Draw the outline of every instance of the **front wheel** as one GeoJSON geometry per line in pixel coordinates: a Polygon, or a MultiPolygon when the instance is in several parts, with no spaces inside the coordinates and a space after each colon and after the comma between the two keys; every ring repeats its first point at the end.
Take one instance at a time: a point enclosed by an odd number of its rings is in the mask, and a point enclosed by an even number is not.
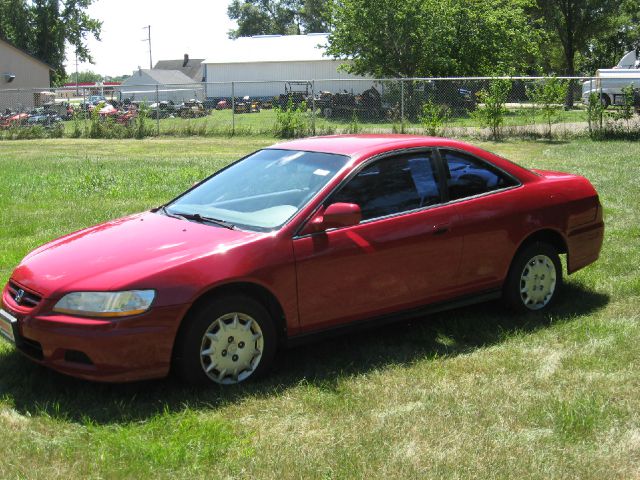
{"type": "Polygon", "coordinates": [[[276,332],[270,315],[262,305],[249,297],[238,295],[215,298],[208,304],[198,310],[188,321],[178,339],[177,346],[176,366],[179,375],[188,382],[201,384],[211,382],[224,385],[236,384],[252,378],[257,378],[269,369],[275,355],[277,343],[276,332]]]}
{"type": "Polygon", "coordinates": [[[504,286],[504,298],[507,305],[513,310],[521,312],[538,311],[547,307],[554,299],[562,283],[562,268],[556,248],[549,244],[543,243],[533,243],[519,251],[513,261],[504,286]]]}

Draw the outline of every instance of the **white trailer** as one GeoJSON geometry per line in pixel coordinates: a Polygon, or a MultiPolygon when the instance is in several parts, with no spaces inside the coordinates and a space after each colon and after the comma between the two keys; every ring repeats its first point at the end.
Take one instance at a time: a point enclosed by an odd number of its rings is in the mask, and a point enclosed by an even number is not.
{"type": "Polygon", "coordinates": [[[624,97],[623,88],[631,86],[635,89],[640,90],[640,61],[637,50],[632,50],[624,55],[615,67],[608,69],[597,69],[595,78],[584,82],[582,86],[582,101],[587,104],[592,93],[597,94],[605,107],[612,105],[620,105],[624,104],[624,97]]]}

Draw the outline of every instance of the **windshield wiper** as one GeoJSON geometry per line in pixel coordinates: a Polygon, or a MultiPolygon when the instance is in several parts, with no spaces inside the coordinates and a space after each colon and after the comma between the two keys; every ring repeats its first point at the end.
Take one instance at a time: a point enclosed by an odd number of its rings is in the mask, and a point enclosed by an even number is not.
{"type": "Polygon", "coordinates": [[[211,217],[201,215],[197,213],[180,213],[182,212],[173,214],[182,218],[202,223],[212,223],[216,225],[221,226],[228,229],[235,229],[235,225],[229,222],[211,217]]]}
{"type": "Polygon", "coordinates": [[[170,212],[168,210],[165,205],[163,205],[159,207],[154,211],[160,211],[165,215],[173,218],[182,219],[187,219],[183,215],[170,212]]]}
{"type": "Polygon", "coordinates": [[[193,213],[171,212],[166,208],[167,207],[163,205],[157,209],[164,214],[169,217],[181,219],[194,221],[202,223],[212,223],[219,226],[232,230],[236,228],[234,224],[223,220],[207,216],[203,216],[198,213],[193,213]]]}

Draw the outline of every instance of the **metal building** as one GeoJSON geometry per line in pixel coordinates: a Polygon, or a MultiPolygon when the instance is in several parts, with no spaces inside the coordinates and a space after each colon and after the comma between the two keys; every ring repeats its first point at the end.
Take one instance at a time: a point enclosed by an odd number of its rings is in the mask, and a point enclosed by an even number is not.
{"type": "Polygon", "coordinates": [[[262,35],[231,40],[219,46],[203,63],[205,67],[206,97],[211,98],[232,96],[230,82],[235,82],[233,96],[270,97],[285,93],[285,85],[287,81],[301,81],[323,79],[335,80],[330,82],[319,82],[314,87],[315,92],[321,90],[335,92],[346,90],[350,92],[360,93],[371,86],[371,82],[346,82],[339,79],[364,79],[361,77],[349,74],[338,68],[349,60],[337,60],[325,55],[328,38],[328,34],[308,34],[306,35],[262,35]]]}

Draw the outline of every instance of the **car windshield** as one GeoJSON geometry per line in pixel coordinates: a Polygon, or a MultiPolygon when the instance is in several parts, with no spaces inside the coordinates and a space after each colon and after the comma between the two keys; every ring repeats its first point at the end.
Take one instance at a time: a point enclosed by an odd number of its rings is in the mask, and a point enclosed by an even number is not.
{"type": "Polygon", "coordinates": [[[257,152],[221,171],[202,183],[167,206],[168,214],[197,216],[219,220],[235,225],[266,230],[278,228],[298,212],[349,160],[347,156],[323,153],[274,149],[266,149],[257,152]]]}

